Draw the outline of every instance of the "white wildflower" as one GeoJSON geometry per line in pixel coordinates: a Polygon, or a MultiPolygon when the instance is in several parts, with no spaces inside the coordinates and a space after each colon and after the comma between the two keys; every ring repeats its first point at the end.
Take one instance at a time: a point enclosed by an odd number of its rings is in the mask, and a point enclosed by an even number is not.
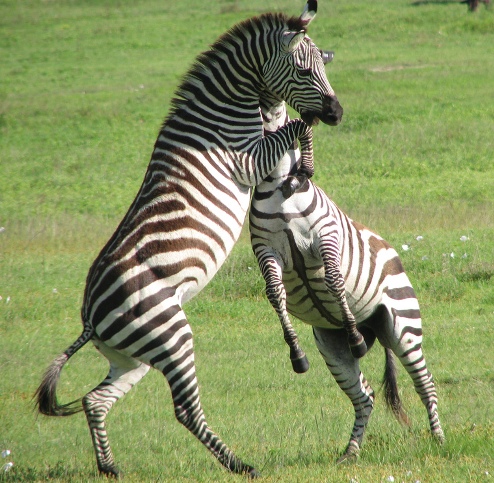
{"type": "Polygon", "coordinates": [[[454,252],[451,252],[450,255],[451,258],[454,258],[455,256],[454,252]]]}
{"type": "Polygon", "coordinates": [[[464,235],[460,237],[460,241],[465,242],[470,239],[469,238],[469,237],[464,235]]]}
{"type": "Polygon", "coordinates": [[[55,288],[53,288],[52,292],[53,294],[57,294],[58,292],[59,291],[55,288]]]}
{"type": "Polygon", "coordinates": [[[0,233],[6,232],[5,231],[5,227],[0,227],[0,233]]]}
{"type": "Polygon", "coordinates": [[[417,242],[418,241],[422,241],[423,240],[423,236],[420,235],[416,237],[417,242]]]}
{"type": "Polygon", "coordinates": [[[393,483],[395,480],[395,478],[391,475],[387,477],[386,480],[388,482],[393,483]]]}
{"type": "Polygon", "coordinates": [[[463,260],[464,259],[468,257],[467,253],[464,253],[462,256],[463,260]]]}
{"type": "Polygon", "coordinates": [[[406,244],[403,244],[402,247],[403,250],[406,251],[410,250],[410,246],[406,244]]]}

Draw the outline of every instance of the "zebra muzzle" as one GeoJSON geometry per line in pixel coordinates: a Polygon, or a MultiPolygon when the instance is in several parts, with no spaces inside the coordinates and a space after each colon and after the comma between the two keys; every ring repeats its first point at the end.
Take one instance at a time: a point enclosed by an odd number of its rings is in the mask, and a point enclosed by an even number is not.
{"type": "Polygon", "coordinates": [[[328,125],[336,126],[341,122],[343,114],[343,109],[336,96],[326,96],[323,101],[323,107],[321,112],[309,111],[305,111],[300,113],[302,119],[307,125],[314,126],[318,124],[319,120],[328,125]]]}

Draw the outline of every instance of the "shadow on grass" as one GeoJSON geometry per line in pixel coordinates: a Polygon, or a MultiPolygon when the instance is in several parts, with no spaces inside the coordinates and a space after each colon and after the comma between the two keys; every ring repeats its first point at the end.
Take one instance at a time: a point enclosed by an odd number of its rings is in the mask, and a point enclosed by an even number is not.
{"type": "Polygon", "coordinates": [[[412,2],[411,3],[412,6],[418,6],[432,4],[445,4],[443,5],[452,4],[457,4],[459,5],[467,3],[467,0],[416,0],[412,2]]]}
{"type": "Polygon", "coordinates": [[[48,466],[44,469],[40,470],[39,468],[28,466],[20,466],[14,465],[10,471],[0,474],[0,482],[7,482],[11,481],[22,482],[55,481],[88,482],[95,479],[99,476],[95,473],[90,473],[67,467],[64,463],[59,462],[52,466],[48,466]]]}

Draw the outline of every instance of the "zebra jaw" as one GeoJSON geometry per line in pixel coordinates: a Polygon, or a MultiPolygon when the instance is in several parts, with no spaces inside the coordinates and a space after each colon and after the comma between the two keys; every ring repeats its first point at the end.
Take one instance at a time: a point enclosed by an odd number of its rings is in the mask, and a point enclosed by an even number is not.
{"type": "Polygon", "coordinates": [[[343,109],[339,102],[335,96],[327,95],[323,100],[323,107],[320,112],[312,111],[300,111],[300,114],[303,121],[310,126],[315,126],[321,121],[325,124],[335,126],[341,122],[343,114],[343,109]]]}
{"type": "Polygon", "coordinates": [[[318,125],[320,120],[316,113],[307,111],[302,113],[300,113],[302,119],[306,124],[310,126],[314,126],[318,125]]]}

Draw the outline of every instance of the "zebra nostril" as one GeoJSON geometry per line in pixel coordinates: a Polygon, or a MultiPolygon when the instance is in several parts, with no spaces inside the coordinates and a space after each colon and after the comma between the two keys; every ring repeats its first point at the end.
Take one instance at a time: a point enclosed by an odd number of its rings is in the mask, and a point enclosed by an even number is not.
{"type": "Polygon", "coordinates": [[[343,109],[336,96],[326,96],[323,102],[323,110],[320,117],[321,121],[327,124],[332,125],[336,125],[340,123],[342,119],[343,113],[343,109]]]}

